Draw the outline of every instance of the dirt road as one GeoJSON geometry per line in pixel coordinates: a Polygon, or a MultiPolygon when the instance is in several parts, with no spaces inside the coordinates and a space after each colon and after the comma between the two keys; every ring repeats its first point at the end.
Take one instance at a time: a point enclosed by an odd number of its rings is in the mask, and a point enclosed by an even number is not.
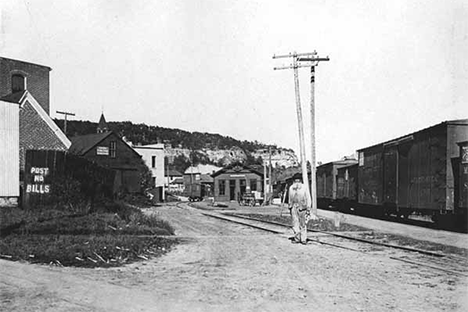
{"type": "Polygon", "coordinates": [[[169,206],[150,209],[152,213],[156,213],[173,224],[183,243],[161,258],[112,269],[89,269],[61,268],[0,261],[0,285],[1,299],[0,310],[13,311],[426,311],[468,311],[468,278],[392,260],[385,256],[372,256],[347,250],[312,243],[306,246],[293,244],[287,239],[287,235],[277,235],[206,217],[193,208],[180,208],[169,206]]]}

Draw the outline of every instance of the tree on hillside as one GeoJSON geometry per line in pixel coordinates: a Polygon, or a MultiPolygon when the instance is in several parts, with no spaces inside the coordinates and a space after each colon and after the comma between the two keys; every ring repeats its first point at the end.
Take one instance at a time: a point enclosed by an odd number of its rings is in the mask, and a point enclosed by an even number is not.
{"type": "MultiPolygon", "coordinates": [[[[186,169],[190,166],[190,161],[183,155],[179,155],[175,157],[174,158],[174,159],[171,166],[170,167],[182,173],[184,173],[186,169]]],[[[165,161],[167,161],[167,157],[166,156],[165,161]]]]}

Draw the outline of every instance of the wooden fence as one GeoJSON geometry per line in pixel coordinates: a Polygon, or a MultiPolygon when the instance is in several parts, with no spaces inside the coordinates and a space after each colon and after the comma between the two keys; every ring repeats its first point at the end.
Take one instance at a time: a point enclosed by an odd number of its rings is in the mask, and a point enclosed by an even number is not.
{"type": "Polygon", "coordinates": [[[85,159],[62,151],[48,150],[27,150],[23,183],[22,188],[22,199],[23,207],[28,208],[32,208],[37,206],[54,205],[72,205],[84,202],[89,202],[93,203],[95,199],[101,197],[110,198],[114,195],[113,190],[115,175],[114,171],[100,166],[85,159]]]}

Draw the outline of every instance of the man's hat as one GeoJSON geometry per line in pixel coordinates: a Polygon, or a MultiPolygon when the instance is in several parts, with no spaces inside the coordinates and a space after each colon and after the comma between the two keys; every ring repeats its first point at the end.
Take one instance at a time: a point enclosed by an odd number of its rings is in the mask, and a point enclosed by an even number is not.
{"type": "Polygon", "coordinates": [[[293,176],[293,180],[302,180],[302,174],[300,173],[295,173],[293,176]]]}

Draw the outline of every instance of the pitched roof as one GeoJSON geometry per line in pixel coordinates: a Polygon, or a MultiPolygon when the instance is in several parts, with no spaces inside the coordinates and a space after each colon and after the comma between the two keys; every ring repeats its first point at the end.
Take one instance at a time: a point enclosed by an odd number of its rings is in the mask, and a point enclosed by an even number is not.
{"type": "Polygon", "coordinates": [[[249,166],[242,164],[237,163],[233,163],[215,172],[211,175],[213,178],[227,171],[236,167],[241,167],[239,168],[245,169],[258,174],[258,175],[263,176],[264,172],[264,167],[260,165],[253,165],[249,166]]]}
{"type": "Polygon", "coordinates": [[[182,177],[184,175],[178,171],[174,169],[169,169],[165,171],[165,176],[178,176],[182,177]]]}
{"type": "Polygon", "coordinates": [[[201,174],[200,177],[200,182],[203,183],[213,183],[214,181],[214,179],[210,176],[212,175],[206,174],[201,174]]]}
{"type": "Polygon", "coordinates": [[[112,131],[108,131],[108,132],[92,134],[72,137],[71,136],[70,140],[72,144],[68,152],[79,155],[83,155],[103,140],[113,133],[112,131]]]}
{"type": "Polygon", "coordinates": [[[8,94],[0,98],[1,101],[20,104],[27,91],[25,90],[17,92],[8,94]]]}
{"type": "Polygon", "coordinates": [[[27,101],[36,112],[39,116],[47,125],[50,129],[55,135],[63,144],[67,148],[71,147],[71,142],[51,118],[43,108],[37,101],[29,91],[25,90],[17,92],[8,94],[0,99],[1,100],[7,102],[20,104],[23,108],[27,101]]]}
{"type": "Polygon", "coordinates": [[[205,165],[200,164],[196,166],[191,166],[186,169],[184,173],[185,174],[198,174],[196,173],[203,174],[211,174],[221,169],[221,168],[216,166],[207,164],[205,165]]]}
{"type": "Polygon", "coordinates": [[[100,133],[106,132],[108,129],[107,123],[105,119],[104,115],[102,112],[97,128],[97,132],[100,133]]]}
{"type": "Polygon", "coordinates": [[[172,182],[169,183],[172,184],[182,184],[184,183],[184,179],[181,177],[177,177],[179,178],[175,178],[172,182]]]}

